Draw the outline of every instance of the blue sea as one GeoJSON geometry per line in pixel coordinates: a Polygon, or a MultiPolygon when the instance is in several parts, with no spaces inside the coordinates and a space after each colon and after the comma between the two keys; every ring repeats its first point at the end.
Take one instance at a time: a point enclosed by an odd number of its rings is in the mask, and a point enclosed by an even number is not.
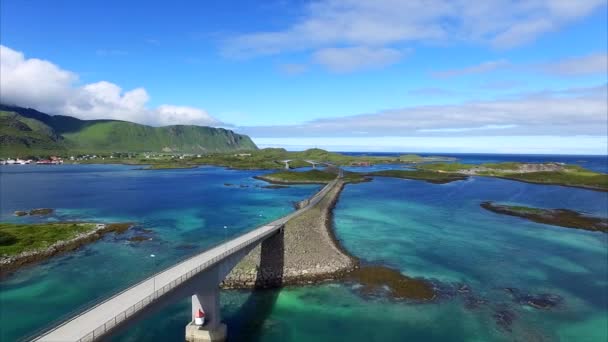
{"type": "MultiPolygon", "coordinates": [[[[491,178],[476,178],[440,185],[411,180],[378,178],[371,182],[346,186],[333,214],[337,237],[347,250],[366,264],[383,265],[432,282],[440,296],[428,304],[391,299],[382,290],[376,294],[360,293],[358,284],[340,282],[262,291],[222,291],[221,303],[230,341],[565,341],[604,341],[608,339],[608,234],[550,226],[492,213],[478,207],[481,201],[489,200],[550,208],[565,208],[608,217],[608,193],[566,187],[530,184],[491,178]],[[556,305],[540,309],[529,305],[530,298],[551,298],[556,305]]],[[[276,189],[264,188],[265,183],[252,177],[267,171],[240,171],[208,166],[184,170],[142,170],[138,167],[119,165],[84,165],[38,166],[0,166],[0,221],[10,222],[83,220],[105,222],[134,222],[137,226],[123,235],[111,235],[78,250],[23,269],[0,281],[0,341],[14,341],[184,258],[292,211],[292,203],[313,194],[320,186],[305,185],[276,189]],[[47,218],[17,218],[13,211],[39,207],[55,208],[57,213],[47,218]],[[151,241],[131,242],[127,239],[141,233],[152,237],[151,241]]],[[[110,338],[114,341],[183,341],[184,328],[190,317],[190,302],[188,297],[144,318],[110,338]]],[[[602,172],[608,172],[607,157],[577,156],[452,155],[461,162],[546,161],[573,163],[602,172]]]]}

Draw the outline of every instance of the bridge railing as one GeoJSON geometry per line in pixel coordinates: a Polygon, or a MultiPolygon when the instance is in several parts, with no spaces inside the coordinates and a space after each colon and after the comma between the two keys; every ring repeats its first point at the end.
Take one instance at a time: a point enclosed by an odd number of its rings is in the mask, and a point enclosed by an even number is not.
{"type": "MultiPolygon", "coordinates": [[[[93,341],[97,338],[102,336],[118,324],[134,314],[150,303],[201,271],[213,265],[227,256],[235,252],[256,241],[263,239],[277,230],[289,220],[301,214],[320,201],[333,187],[337,183],[338,179],[327,184],[313,196],[309,200],[309,205],[283,217],[261,226],[242,235],[249,234],[257,230],[266,226],[274,226],[276,227],[260,235],[256,235],[234,247],[227,249],[212,259],[205,262],[164,286],[160,288],[104,323],[77,341],[93,341]]],[[[187,258],[172,266],[163,270],[112,295],[103,299],[97,298],[62,316],[55,321],[63,323],[56,325],[50,324],[34,332],[24,339],[28,341],[35,340],[39,337],[62,326],[79,317],[85,312],[96,308],[124,293],[153,279],[169,269],[184,264],[201,255],[222,247],[222,245],[230,243],[232,240],[219,243],[203,252],[197,254],[187,258]]]]}
{"type": "MultiPolygon", "coordinates": [[[[94,341],[95,339],[104,335],[117,325],[138,312],[147,305],[184,282],[206,269],[214,265],[228,256],[240,250],[258,240],[264,239],[268,235],[273,233],[281,227],[276,225],[273,229],[269,230],[263,234],[254,236],[254,237],[226,250],[220,254],[191,270],[145,297],[130,307],[124,310],[113,318],[105,322],[95,329],[76,341],[83,342],[94,341]]],[[[108,299],[109,300],[120,294],[118,294],[108,299]]],[[[215,247],[220,249],[222,245],[215,247]]],[[[107,301],[103,301],[100,305],[107,301]]],[[[126,292],[121,290],[121,293],[126,292]]],[[[209,252],[214,249],[206,251],[209,252]]]]}

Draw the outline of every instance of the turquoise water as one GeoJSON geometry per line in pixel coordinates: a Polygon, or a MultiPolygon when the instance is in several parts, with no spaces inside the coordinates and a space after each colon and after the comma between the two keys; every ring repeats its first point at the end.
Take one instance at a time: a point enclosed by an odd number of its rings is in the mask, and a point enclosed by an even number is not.
{"type": "MultiPolygon", "coordinates": [[[[485,199],[551,208],[569,208],[608,217],[608,194],[580,189],[529,184],[488,178],[477,178],[441,185],[409,180],[377,178],[373,182],[346,186],[334,214],[337,236],[351,253],[361,258],[363,263],[382,264],[430,281],[437,287],[440,297],[431,303],[396,301],[381,294],[361,295],[356,284],[336,283],[259,292],[223,291],[222,298],[224,321],[228,324],[230,340],[291,341],[385,341],[389,340],[440,341],[600,341],[608,339],[608,242],[606,234],[543,225],[485,211],[478,204],[485,199]],[[556,306],[546,309],[537,309],[525,303],[531,298],[539,298],[544,295],[553,298],[556,306]]],[[[58,207],[58,219],[129,220],[154,231],[154,241],[133,244],[120,237],[109,237],[75,252],[23,270],[0,283],[0,338],[9,341],[82,304],[92,297],[105,295],[185,256],[223,239],[290,211],[292,201],[303,198],[314,192],[318,186],[301,186],[282,189],[263,189],[255,186],[263,184],[250,177],[261,172],[233,171],[216,168],[148,172],[122,166],[80,166],[73,169],[32,169],[32,174],[14,170],[12,175],[2,174],[2,220],[20,220],[11,216],[13,210],[35,207],[58,207]],[[159,255],[156,266],[148,256],[152,253],[159,255]],[[225,187],[224,183],[242,184],[250,187],[225,187]],[[220,228],[229,224],[228,233],[220,228]]],[[[181,341],[189,314],[189,300],[185,299],[149,316],[113,337],[114,341],[181,341]]]]}
{"type": "Polygon", "coordinates": [[[15,222],[42,220],[79,220],[101,222],[135,222],[136,226],[131,232],[117,236],[108,236],[75,252],[52,258],[47,262],[26,268],[0,282],[0,341],[10,341],[82,306],[88,306],[89,301],[102,298],[186,257],[206,249],[212,245],[291,212],[293,203],[315,192],[320,186],[308,185],[277,189],[262,188],[266,183],[251,178],[262,173],[257,171],[235,171],[212,167],[185,170],[147,171],[127,166],[106,165],[35,166],[2,167],[0,177],[1,220],[15,222]],[[49,218],[17,218],[11,214],[16,210],[38,207],[56,208],[56,214],[49,218]],[[143,229],[150,230],[153,240],[136,243],[127,240],[143,229]],[[224,183],[235,184],[228,187],[224,183]]]}

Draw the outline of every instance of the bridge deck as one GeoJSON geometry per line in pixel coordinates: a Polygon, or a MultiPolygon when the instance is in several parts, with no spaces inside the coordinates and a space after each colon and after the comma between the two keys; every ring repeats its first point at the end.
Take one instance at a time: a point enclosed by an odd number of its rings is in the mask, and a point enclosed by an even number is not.
{"type": "Polygon", "coordinates": [[[92,341],[102,336],[116,326],[154,301],[161,296],[193,276],[209,268],[228,256],[253,244],[257,244],[279,229],[290,219],[304,212],[320,201],[329,190],[337,183],[337,179],[326,186],[311,198],[307,206],[295,212],[239,236],[218,246],[194,256],[171,267],[113,296],[70,319],[33,340],[38,341],[92,341]]]}

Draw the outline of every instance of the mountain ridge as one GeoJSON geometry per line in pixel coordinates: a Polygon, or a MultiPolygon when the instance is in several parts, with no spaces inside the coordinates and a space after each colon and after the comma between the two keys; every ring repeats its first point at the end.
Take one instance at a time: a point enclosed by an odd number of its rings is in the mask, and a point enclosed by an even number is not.
{"type": "Polygon", "coordinates": [[[156,127],[126,121],[106,119],[92,120],[84,120],[64,115],[51,115],[29,108],[0,104],[0,155],[7,156],[14,154],[39,154],[75,152],[80,153],[137,152],[166,152],[189,153],[223,152],[243,150],[254,150],[258,148],[247,135],[238,134],[229,129],[190,125],[175,125],[156,127]]]}

